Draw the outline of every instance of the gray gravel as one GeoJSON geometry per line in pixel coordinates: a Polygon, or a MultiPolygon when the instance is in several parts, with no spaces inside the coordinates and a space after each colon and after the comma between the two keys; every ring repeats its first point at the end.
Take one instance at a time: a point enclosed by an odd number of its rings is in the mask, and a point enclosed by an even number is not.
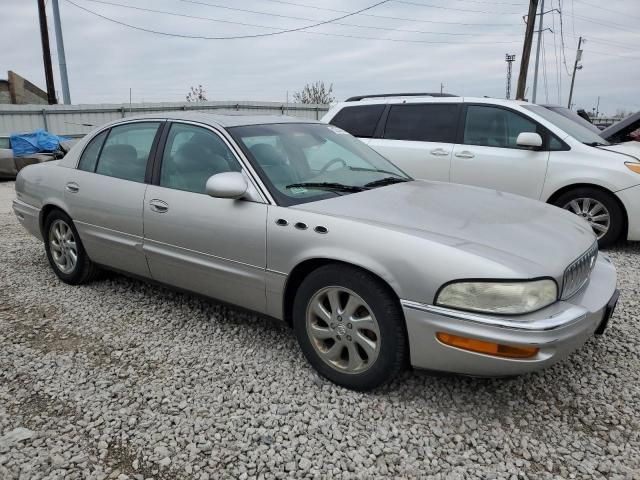
{"type": "Polygon", "coordinates": [[[566,362],[539,373],[506,380],[476,379],[408,372],[395,383],[374,393],[362,394],[345,390],[317,377],[304,360],[289,329],[282,324],[113,274],[84,287],[70,287],[58,281],[48,266],[42,245],[24,232],[10,211],[13,182],[0,183],[0,466],[0,479],[48,479],[247,478],[377,478],[384,476],[407,478],[640,478],[640,376],[638,319],[640,312],[640,245],[627,245],[610,252],[618,269],[622,298],[610,329],[603,338],[592,340],[566,362]]]}

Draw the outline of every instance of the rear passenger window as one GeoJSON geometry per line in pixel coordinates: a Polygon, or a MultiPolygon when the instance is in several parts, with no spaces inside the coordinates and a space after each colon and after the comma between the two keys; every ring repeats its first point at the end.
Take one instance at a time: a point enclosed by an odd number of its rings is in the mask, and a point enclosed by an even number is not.
{"type": "Polygon", "coordinates": [[[135,123],[117,126],[111,129],[100,154],[96,172],[108,176],[139,182],[144,182],[147,162],[159,124],[158,122],[138,122],[135,123]]]}
{"type": "Polygon", "coordinates": [[[346,131],[355,137],[368,138],[373,137],[378,122],[385,108],[385,105],[361,105],[363,106],[344,107],[329,123],[346,131]]]}
{"type": "Polygon", "coordinates": [[[403,104],[401,105],[393,105],[390,109],[385,129],[384,138],[387,139],[421,141],[449,143],[455,143],[455,139],[458,117],[458,105],[454,104],[403,104]]]}
{"type": "Polygon", "coordinates": [[[105,130],[92,139],[85,148],[79,161],[78,168],[85,171],[94,172],[100,150],[109,130],[105,130]]]}

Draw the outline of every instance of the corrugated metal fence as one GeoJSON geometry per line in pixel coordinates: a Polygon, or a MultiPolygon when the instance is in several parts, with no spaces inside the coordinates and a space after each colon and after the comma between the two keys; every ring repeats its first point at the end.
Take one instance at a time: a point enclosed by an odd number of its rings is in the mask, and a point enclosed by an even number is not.
{"type": "Polygon", "coordinates": [[[312,119],[320,119],[328,109],[329,105],[317,105],[290,103],[239,101],[208,101],[204,102],[125,104],[74,105],[0,105],[0,137],[6,137],[13,133],[29,132],[39,128],[43,128],[55,134],[71,136],[82,136],[98,126],[117,119],[143,114],[164,113],[179,111],[195,111],[217,113],[242,113],[288,115],[312,119]]]}

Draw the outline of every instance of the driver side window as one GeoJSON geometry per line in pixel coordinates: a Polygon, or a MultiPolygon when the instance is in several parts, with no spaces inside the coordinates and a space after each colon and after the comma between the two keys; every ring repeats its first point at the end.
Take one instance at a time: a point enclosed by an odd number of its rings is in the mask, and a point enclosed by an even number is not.
{"type": "Polygon", "coordinates": [[[173,123],[170,128],[163,154],[160,176],[160,186],[197,193],[205,193],[206,182],[210,176],[220,173],[242,170],[233,153],[219,136],[207,129],[193,125],[173,123]]]}

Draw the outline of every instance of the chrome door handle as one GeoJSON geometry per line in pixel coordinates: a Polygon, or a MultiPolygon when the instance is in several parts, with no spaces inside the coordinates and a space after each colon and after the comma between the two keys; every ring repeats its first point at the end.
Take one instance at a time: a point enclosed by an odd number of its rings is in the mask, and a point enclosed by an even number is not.
{"type": "Polygon", "coordinates": [[[65,185],[65,189],[69,192],[72,193],[76,193],[79,191],[79,187],[77,183],[73,182],[70,182],[65,185]]]}
{"type": "Polygon", "coordinates": [[[449,154],[447,151],[441,148],[438,148],[431,150],[430,153],[435,156],[448,156],[449,154]]]}
{"type": "Polygon", "coordinates": [[[461,158],[474,158],[474,154],[469,151],[465,151],[467,150],[463,151],[462,151],[455,154],[456,157],[461,158]]]}
{"type": "Polygon", "coordinates": [[[149,202],[150,208],[153,211],[159,213],[165,213],[168,211],[169,207],[167,203],[163,201],[156,199],[154,199],[149,202]]]}

